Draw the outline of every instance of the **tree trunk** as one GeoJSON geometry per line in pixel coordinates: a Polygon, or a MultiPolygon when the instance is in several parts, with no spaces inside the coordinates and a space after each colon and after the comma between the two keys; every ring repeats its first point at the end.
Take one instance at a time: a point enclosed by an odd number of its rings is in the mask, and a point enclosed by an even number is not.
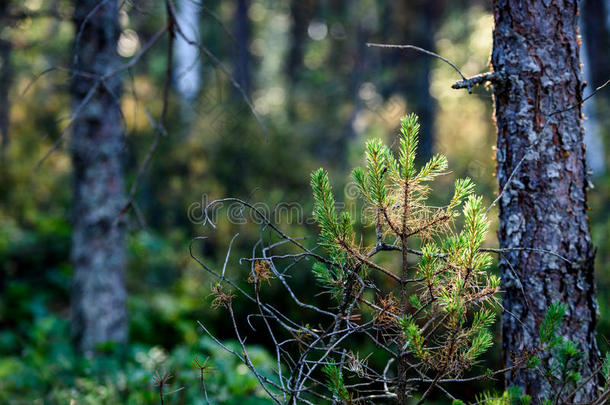
{"type": "MultiPolygon", "coordinates": [[[[80,111],[74,123],[72,137],[73,189],[73,226],[72,259],[74,270],[72,293],[72,331],[78,348],[86,354],[93,354],[97,345],[106,342],[124,343],[127,338],[126,294],[124,278],[125,256],[125,232],[123,226],[116,223],[117,216],[125,202],[122,158],[124,151],[124,139],[120,121],[120,100],[122,87],[120,75],[114,75],[99,86],[93,95],[80,111]]],[[[75,70],[103,75],[116,70],[121,63],[116,51],[119,33],[118,14],[118,2],[114,0],[101,3],[97,0],[75,0],[74,24],[77,35],[74,48],[75,70]]],[[[94,85],[95,81],[74,74],[72,83],[73,103],[76,111],[94,85]]]]}
{"type": "MultiPolygon", "coordinates": [[[[596,87],[601,85],[607,80],[610,73],[610,35],[608,23],[608,5],[605,0],[585,0],[582,4],[581,23],[584,38],[583,45],[583,61],[586,78],[588,82],[587,93],[591,93],[596,87]]],[[[600,118],[604,116],[604,109],[599,107],[609,104],[610,98],[606,92],[600,92],[596,97],[584,106],[586,119],[585,124],[586,133],[585,138],[587,149],[587,162],[595,177],[605,173],[605,154],[603,142],[602,125],[600,118]]]]}
{"type": "MultiPolygon", "coordinates": [[[[495,27],[492,60],[494,70],[505,72],[507,79],[495,86],[495,114],[497,122],[497,174],[500,190],[504,188],[513,172],[517,171],[499,202],[500,216],[499,242],[502,249],[521,247],[541,249],[554,252],[571,262],[554,255],[528,251],[509,252],[501,255],[500,264],[504,293],[502,302],[505,310],[502,318],[503,346],[506,365],[512,366],[516,357],[537,346],[539,328],[548,306],[558,300],[568,306],[566,318],[561,328],[562,335],[575,342],[588,355],[582,374],[584,380],[594,372],[598,354],[595,340],[596,308],[593,266],[594,253],[589,232],[586,198],[587,180],[581,111],[583,81],[580,67],[577,4],[576,0],[521,1],[494,0],[495,27]],[[520,167],[519,162],[527,155],[520,167]]],[[[506,384],[522,386],[537,404],[540,394],[549,391],[548,382],[528,368],[507,373],[506,384]]],[[[592,378],[574,398],[575,402],[586,402],[595,395],[596,378],[592,378]]],[[[548,365],[549,359],[544,357],[543,364],[548,365]]]]}
{"type": "MultiPolygon", "coordinates": [[[[12,79],[11,56],[12,45],[10,40],[4,39],[0,37],[0,134],[1,138],[0,145],[0,158],[4,159],[9,142],[10,105],[8,96],[12,79]]],[[[0,4],[0,24],[8,26],[7,20],[9,7],[9,2],[5,1],[0,4]]],[[[0,33],[2,33],[1,27],[0,33]]]]}
{"type": "MultiPolygon", "coordinates": [[[[201,86],[201,69],[200,56],[197,47],[188,43],[182,36],[178,35],[175,39],[174,54],[175,70],[174,77],[176,88],[182,99],[188,101],[192,101],[197,95],[201,86]]],[[[200,41],[199,18],[200,6],[192,0],[179,0],[178,7],[177,23],[186,36],[189,40],[200,41]]],[[[183,114],[192,109],[184,107],[183,114]]]]}
{"type": "MultiPolygon", "coordinates": [[[[393,72],[393,80],[380,90],[385,99],[391,94],[397,92],[403,95],[409,107],[418,115],[421,126],[420,139],[418,150],[418,159],[425,163],[432,157],[434,149],[434,130],[435,102],[430,92],[430,73],[433,61],[432,57],[410,50],[397,49],[384,52],[383,63],[382,67],[393,72]]],[[[445,4],[440,0],[419,0],[407,3],[395,2],[387,2],[383,10],[382,36],[382,42],[394,44],[412,44],[431,51],[435,51],[435,43],[434,36],[439,24],[445,4]]]]}
{"type": "MultiPolygon", "coordinates": [[[[434,128],[435,102],[430,92],[430,77],[432,65],[432,58],[420,55],[421,63],[418,76],[416,94],[416,106],[422,129],[420,136],[420,143],[419,147],[422,161],[426,161],[431,158],[434,152],[434,128]]],[[[417,34],[419,36],[417,44],[425,49],[435,51],[435,44],[434,35],[438,28],[440,17],[440,10],[442,10],[438,0],[427,0],[421,7],[422,16],[417,34]]]]}
{"type": "Polygon", "coordinates": [[[290,14],[291,20],[290,37],[290,48],[288,54],[288,58],[286,70],[290,85],[296,82],[303,65],[303,59],[305,47],[305,43],[307,39],[307,32],[309,24],[315,13],[317,2],[316,0],[305,0],[301,1],[294,1],[290,2],[290,14]]]}
{"type": "Polygon", "coordinates": [[[309,24],[315,15],[318,1],[316,0],[304,0],[300,1],[290,1],[290,15],[291,21],[289,45],[285,67],[287,82],[288,98],[287,113],[291,120],[296,119],[296,90],[303,68],[305,46],[308,39],[307,33],[309,24]]]}
{"type": "Polygon", "coordinates": [[[237,81],[247,94],[250,88],[249,55],[248,46],[250,35],[250,27],[248,15],[248,7],[247,0],[237,0],[237,4],[235,16],[235,36],[238,43],[235,58],[235,76],[237,81]]]}

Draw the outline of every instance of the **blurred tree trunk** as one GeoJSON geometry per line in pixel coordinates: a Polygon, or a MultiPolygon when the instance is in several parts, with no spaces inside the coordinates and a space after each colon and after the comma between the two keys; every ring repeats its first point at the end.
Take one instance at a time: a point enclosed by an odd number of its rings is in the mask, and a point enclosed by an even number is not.
{"type": "MultiPolygon", "coordinates": [[[[434,150],[434,127],[435,101],[430,92],[430,76],[432,65],[432,58],[420,55],[421,60],[421,64],[418,71],[418,77],[415,81],[416,85],[415,99],[416,111],[419,116],[422,129],[419,149],[422,161],[426,161],[432,157],[434,150]]],[[[416,43],[423,48],[428,50],[435,51],[435,34],[438,28],[439,24],[441,6],[439,0],[427,0],[421,6],[421,19],[417,34],[418,39],[416,43]]]]}
{"type": "MultiPolygon", "coordinates": [[[[432,59],[428,56],[409,50],[397,49],[388,51],[388,55],[383,58],[383,67],[394,72],[392,82],[382,89],[382,94],[386,97],[397,92],[403,96],[407,103],[407,108],[418,114],[421,125],[420,145],[418,151],[419,160],[426,161],[432,156],[434,147],[434,124],[435,102],[430,92],[430,73],[432,65],[432,59]]],[[[383,43],[415,45],[431,51],[435,50],[435,34],[438,28],[445,2],[441,0],[419,0],[411,3],[387,3],[383,13],[382,36],[383,43]]]]}
{"type": "Polygon", "coordinates": [[[287,113],[290,118],[294,119],[296,115],[295,100],[295,96],[298,79],[303,68],[305,45],[307,41],[308,37],[307,31],[310,23],[315,14],[317,4],[317,0],[304,0],[300,1],[290,1],[290,15],[291,23],[289,48],[285,68],[287,79],[288,100],[287,113]]]}
{"type": "MultiPolygon", "coordinates": [[[[585,0],[582,4],[581,22],[584,40],[583,59],[586,80],[588,81],[587,93],[591,92],[610,78],[610,38],[609,25],[610,17],[608,8],[609,4],[602,0],[585,0]]],[[[605,110],[610,104],[610,97],[607,92],[601,92],[590,102],[584,105],[586,118],[585,125],[587,132],[585,136],[585,142],[587,146],[587,162],[594,175],[602,175],[605,170],[605,153],[600,122],[605,110]]]]}
{"type": "MultiPolygon", "coordinates": [[[[588,226],[586,197],[587,179],[581,110],[583,81],[580,67],[577,4],[576,0],[524,1],[495,0],[492,63],[495,71],[503,71],[508,79],[495,85],[495,115],[497,122],[497,176],[501,191],[514,171],[518,170],[499,202],[500,217],[499,242],[502,249],[520,247],[542,249],[554,252],[570,262],[556,256],[532,251],[515,251],[501,254],[500,264],[504,293],[502,301],[505,310],[502,319],[504,357],[507,366],[514,365],[514,358],[537,346],[540,324],[549,305],[556,301],[566,303],[568,310],[561,331],[562,335],[578,344],[587,355],[582,372],[584,382],[595,371],[598,352],[595,339],[596,314],[595,287],[593,268],[594,254],[588,226]],[[532,150],[519,168],[519,163],[531,146],[532,150]]],[[[521,369],[507,373],[506,384],[522,386],[537,404],[539,394],[549,391],[549,383],[532,369],[521,369]]],[[[596,393],[596,378],[591,378],[573,399],[576,403],[588,402],[596,393]]],[[[542,363],[548,366],[550,359],[544,358],[542,363]]]]}
{"type": "MultiPolygon", "coordinates": [[[[347,147],[348,138],[354,139],[358,135],[358,131],[356,127],[356,121],[363,107],[362,101],[359,95],[359,91],[363,81],[363,77],[365,72],[367,59],[367,48],[366,43],[369,37],[370,32],[362,21],[358,19],[356,33],[356,39],[354,55],[353,70],[351,74],[350,83],[352,103],[352,112],[348,122],[347,137],[342,137],[340,141],[341,150],[347,147]]],[[[345,158],[348,156],[342,156],[345,158]]]]}
{"type": "MultiPolygon", "coordinates": [[[[0,37],[0,133],[1,137],[0,152],[0,157],[4,159],[9,140],[9,130],[10,106],[8,97],[10,85],[12,79],[11,56],[12,45],[10,41],[4,38],[0,37]]],[[[4,1],[0,3],[0,27],[8,26],[8,17],[9,1],[4,1]]],[[[2,33],[1,27],[0,33],[2,33]]]]}
{"type": "MultiPolygon", "coordinates": [[[[74,123],[72,135],[73,191],[73,226],[72,259],[74,270],[72,293],[72,331],[78,348],[88,354],[94,354],[96,345],[106,342],[124,343],[127,338],[126,290],[124,278],[125,262],[125,232],[122,225],[116,223],[117,216],[125,203],[122,157],[124,152],[124,138],[120,120],[120,100],[122,88],[120,74],[105,80],[105,84],[98,86],[88,102],[84,105],[74,123]]],[[[76,34],[74,49],[75,70],[103,75],[115,70],[121,65],[117,52],[117,43],[119,35],[118,10],[118,1],[76,0],[73,20],[76,34]]],[[[95,81],[75,74],[72,81],[73,105],[75,112],[95,85],[95,81]]]]}
{"type": "MultiPolygon", "coordinates": [[[[174,38],[175,43],[174,48],[174,78],[177,90],[183,100],[188,101],[192,101],[197,95],[201,87],[201,69],[200,56],[197,47],[188,43],[182,36],[179,35],[174,38]]],[[[199,20],[199,15],[200,8],[198,4],[191,0],[180,0],[178,3],[177,23],[188,39],[196,41],[200,41],[199,20]]],[[[191,108],[184,107],[182,113],[190,118],[191,108]]]]}
{"type": "Polygon", "coordinates": [[[296,82],[299,73],[303,66],[304,48],[307,38],[307,30],[312,18],[315,14],[316,4],[316,0],[305,0],[301,1],[290,1],[290,8],[291,25],[290,34],[290,41],[286,71],[290,83],[296,82]]]}
{"type": "Polygon", "coordinates": [[[235,59],[235,76],[237,81],[247,94],[250,89],[249,53],[248,48],[250,33],[250,27],[248,15],[248,7],[247,0],[237,0],[237,4],[235,18],[235,36],[238,43],[235,59]]]}
{"type": "MultiPolygon", "coordinates": [[[[609,78],[610,72],[610,9],[609,11],[610,4],[604,0],[585,0],[583,3],[582,12],[584,19],[584,30],[585,44],[589,57],[591,76],[594,82],[588,84],[594,88],[602,84],[609,78]]],[[[610,97],[605,94],[600,93],[599,97],[610,97]]]]}

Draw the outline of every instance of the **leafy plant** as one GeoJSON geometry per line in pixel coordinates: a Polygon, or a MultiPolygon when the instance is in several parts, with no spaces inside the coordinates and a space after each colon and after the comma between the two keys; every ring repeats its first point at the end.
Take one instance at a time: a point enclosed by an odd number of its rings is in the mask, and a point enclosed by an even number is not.
{"type": "MultiPolygon", "coordinates": [[[[394,322],[384,322],[382,332],[401,348],[401,359],[411,353],[441,376],[456,376],[470,367],[492,344],[492,338],[487,329],[494,321],[494,313],[488,307],[492,304],[499,285],[499,279],[486,271],[491,263],[489,253],[479,251],[488,229],[481,198],[473,195],[474,184],[467,178],[456,181],[453,197],[445,207],[432,207],[425,204],[432,190],[429,183],[447,172],[447,159],[441,155],[436,155],[418,170],[415,165],[419,126],[416,115],[403,117],[401,124],[400,145],[397,158],[380,140],[369,141],[366,146],[366,167],[353,170],[353,178],[363,197],[371,222],[375,224],[377,239],[374,247],[365,246],[355,234],[352,219],[348,212],[335,213],[335,202],[327,173],[322,168],[313,173],[311,182],[315,200],[314,217],[320,227],[320,242],[326,249],[337,270],[330,266],[322,267],[318,264],[313,268],[317,278],[339,301],[354,298],[362,305],[369,305],[376,313],[375,317],[392,318],[394,322]],[[357,278],[366,278],[367,270],[395,281],[399,301],[391,308],[382,308],[361,299],[354,290],[357,278]],[[372,257],[381,250],[401,251],[401,263],[397,272],[372,261],[372,257]],[[460,216],[459,208],[465,200],[462,211],[464,219],[463,229],[458,234],[454,230],[454,220],[460,216]],[[346,272],[345,266],[354,272],[346,272]]],[[[407,368],[406,360],[401,360],[401,369],[407,368]]]]}
{"type": "Polygon", "coordinates": [[[328,364],[322,368],[322,371],[326,377],[328,386],[332,393],[334,398],[338,400],[349,402],[351,399],[343,380],[343,376],[340,368],[334,365],[328,364]]]}
{"type": "MultiPolygon", "coordinates": [[[[241,259],[250,263],[250,280],[258,280],[264,266],[267,284],[281,284],[304,316],[306,310],[316,316],[317,325],[291,318],[279,308],[263,301],[260,283],[251,283],[254,293],[246,293],[239,284],[228,278],[226,268],[216,271],[197,259],[206,270],[218,278],[214,288],[217,303],[219,291],[236,299],[227,302],[221,310],[227,310],[239,343],[245,342],[244,327],[238,322],[232,306],[242,297],[257,309],[248,319],[262,319],[262,328],[276,345],[277,381],[271,381],[258,375],[245,349],[235,353],[256,376],[274,402],[290,404],[305,401],[359,402],[395,398],[402,402],[414,395],[414,384],[421,384],[420,404],[438,385],[455,380],[476,364],[494,342],[489,328],[494,322],[499,279],[488,271],[492,259],[481,247],[489,228],[481,198],[474,195],[474,184],[468,178],[455,181],[452,198],[440,208],[428,203],[434,180],[447,173],[447,158],[438,154],[420,167],[415,165],[419,128],[417,117],[412,113],[402,119],[397,153],[378,140],[367,141],[365,152],[366,167],[354,169],[352,176],[364,203],[362,218],[353,218],[349,212],[338,210],[328,173],[323,169],[315,170],[310,177],[314,200],[313,217],[320,229],[318,245],[311,248],[284,233],[262,212],[248,202],[235,199],[231,200],[249,208],[266,229],[271,229],[280,241],[262,237],[254,248],[252,257],[241,259]],[[303,259],[314,259],[312,275],[317,283],[331,298],[331,302],[299,297],[293,289],[293,280],[303,275],[296,270],[303,259]],[[388,360],[381,370],[364,360],[349,342],[356,337],[365,338],[380,350],[376,353],[388,360]],[[358,233],[364,227],[375,228],[372,243],[368,232],[358,233]],[[395,258],[380,256],[381,252],[395,253],[395,258]],[[326,256],[319,254],[318,246],[324,249],[326,256]],[[285,253],[274,253],[281,248],[285,253]]],[[[363,355],[367,360],[373,352],[363,355]]]]}
{"type": "MultiPolygon", "coordinates": [[[[545,404],[567,403],[584,386],[580,384],[583,380],[580,371],[586,356],[575,342],[565,338],[559,334],[560,327],[568,308],[560,302],[554,302],[548,308],[540,327],[540,346],[537,351],[530,359],[530,368],[534,369],[550,383],[551,391],[546,393],[541,400],[545,404]],[[547,367],[542,366],[538,356],[549,355],[551,359],[547,367]]],[[[607,379],[606,374],[610,366],[610,359],[607,355],[600,369],[601,378],[607,379]]],[[[599,397],[609,396],[606,388],[599,397]]]]}

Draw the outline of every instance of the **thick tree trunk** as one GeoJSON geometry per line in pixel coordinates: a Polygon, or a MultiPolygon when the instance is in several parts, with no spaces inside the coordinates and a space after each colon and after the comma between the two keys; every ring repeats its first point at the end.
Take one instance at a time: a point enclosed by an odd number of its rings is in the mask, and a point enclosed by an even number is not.
{"type": "MultiPolygon", "coordinates": [[[[72,297],[72,330],[78,347],[87,354],[93,354],[97,344],[111,341],[121,343],[127,340],[126,294],[124,278],[125,256],[125,230],[115,221],[125,201],[122,157],[124,150],[124,139],[120,121],[121,80],[119,75],[114,75],[98,88],[81,111],[74,124],[72,136],[73,188],[73,231],[72,258],[74,270],[72,297]]],[[[120,63],[116,50],[119,33],[118,16],[118,1],[75,0],[74,24],[77,35],[74,51],[76,70],[102,75],[116,70],[120,63]]],[[[75,75],[72,84],[74,108],[78,108],[94,85],[94,80],[75,75]]]]}
{"type": "MultiPolygon", "coordinates": [[[[589,356],[582,371],[584,380],[594,372],[597,354],[595,338],[596,310],[593,264],[594,253],[589,232],[586,198],[587,180],[581,111],[583,81],[580,67],[577,6],[576,0],[522,1],[494,0],[495,27],[492,60],[494,70],[505,72],[507,80],[495,85],[495,112],[498,134],[497,155],[499,187],[503,189],[514,171],[518,170],[499,202],[500,216],[499,242],[502,249],[518,247],[543,249],[557,253],[571,263],[555,255],[525,251],[511,252],[502,255],[500,263],[504,293],[502,302],[505,309],[502,320],[504,356],[507,366],[513,365],[516,357],[537,346],[539,328],[548,306],[558,300],[568,306],[566,319],[561,328],[562,335],[572,340],[589,356]],[[520,168],[518,162],[527,155],[520,168]]],[[[522,369],[507,373],[506,384],[520,386],[538,402],[539,395],[549,389],[548,382],[531,370],[522,369]]],[[[577,395],[574,402],[584,402],[593,397],[596,381],[593,377],[577,395]]],[[[548,357],[542,361],[548,365],[548,357]]]]}

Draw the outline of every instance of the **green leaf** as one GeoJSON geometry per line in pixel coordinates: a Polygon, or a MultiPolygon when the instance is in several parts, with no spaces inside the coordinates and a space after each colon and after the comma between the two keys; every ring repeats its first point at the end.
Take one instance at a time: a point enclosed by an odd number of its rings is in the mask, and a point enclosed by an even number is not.
{"type": "Polygon", "coordinates": [[[553,302],[549,307],[544,318],[540,327],[540,332],[539,336],[542,344],[550,343],[552,338],[555,336],[562,321],[565,315],[567,308],[565,304],[558,302],[553,302]]]}
{"type": "Polygon", "coordinates": [[[401,118],[400,160],[399,160],[402,167],[401,174],[402,179],[407,180],[411,180],[415,174],[415,169],[414,165],[418,143],[418,137],[420,126],[418,122],[418,117],[414,113],[401,118]]]}
{"type": "Polygon", "coordinates": [[[403,332],[405,339],[405,348],[412,349],[416,356],[422,360],[426,358],[426,353],[424,350],[424,339],[420,329],[414,321],[413,319],[405,317],[399,320],[399,324],[403,332]]]}
{"type": "Polygon", "coordinates": [[[472,324],[472,330],[478,330],[486,328],[492,325],[495,320],[495,315],[492,310],[485,309],[475,312],[472,324]]]}
{"type": "Polygon", "coordinates": [[[610,378],[610,352],[606,352],[601,371],[604,378],[607,382],[610,378]]]}
{"type": "Polygon", "coordinates": [[[541,362],[541,361],[540,357],[536,356],[534,356],[527,360],[527,367],[531,369],[533,369],[537,367],[541,362]]]}
{"type": "Polygon", "coordinates": [[[486,330],[481,330],[475,337],[472,341],[470,349],[466,352],[465,357],[471,361],[475,360],[488,350],[493,344],[493,338],[491,334],[486,330]]]}
{"type": "Polygon", "coordinates": [[[384,151],[385,158],[387,169],[388,167],[388,172],[389,176],[391,176],[396,179],[400,179],[400,171],[398,163],[392,152],[389,148],[386,147],[384,151]]]}
{"type": "Polygon", "coordinates": [[[451,200],[447,208],[448,213],[453,216],[457,216],[457,213],[454,213],[453,209],[460,205],[464,199],[474,192],[474,184],[470,178],[465,178],[456,180],[454,187],[454,195],[451,200]]]}
{"type": "Polygon", "coordinates": [[[321,229],[321,235],[325,242],[331,242],[339,237],[339,226],[335,210],[335,202],[327,172],[321,168],[311,174],[311,184],[314,196],[314,205],[313,216],[315,220],[319,225],[321,229]]]}
{"type": "Polygon", "coordinates": [[[425,164],[415,178],[415,180],[420,181],[429,181],[440,175],[444,174],[448,166],[447,158],[443,155],[438,154],[434,156],[433,155],[432,159],[425,164]]]}
{"type": "Polygon", "coordinates": [[[385,147],[379,138],[369,141],[366,145],[367,167],[366,188],[367,194],[370,195],[373,202],[380,206],[385,204],[386,196],[385,176],[387,171],[385,147]]]}
{"type": "Polygon", "coordinates": [[[326,375],[326,381],[334,397],[341,400],[345,401],[349,401],[351,399],[349,394],[344,384],[343,377],[342,373],[339,367],[331,364],[327,364],[322,368],[322,372],[326,375]]]}
{"type": "Polygon", "coordinates": [[[352,176],[361,194],[366,198],[370,200],[371,198],[367,191],[369,187],[367,181],[366,183],[366,179],[364,171],[362,168],[355,168],[352,172],[352,176]]]}

